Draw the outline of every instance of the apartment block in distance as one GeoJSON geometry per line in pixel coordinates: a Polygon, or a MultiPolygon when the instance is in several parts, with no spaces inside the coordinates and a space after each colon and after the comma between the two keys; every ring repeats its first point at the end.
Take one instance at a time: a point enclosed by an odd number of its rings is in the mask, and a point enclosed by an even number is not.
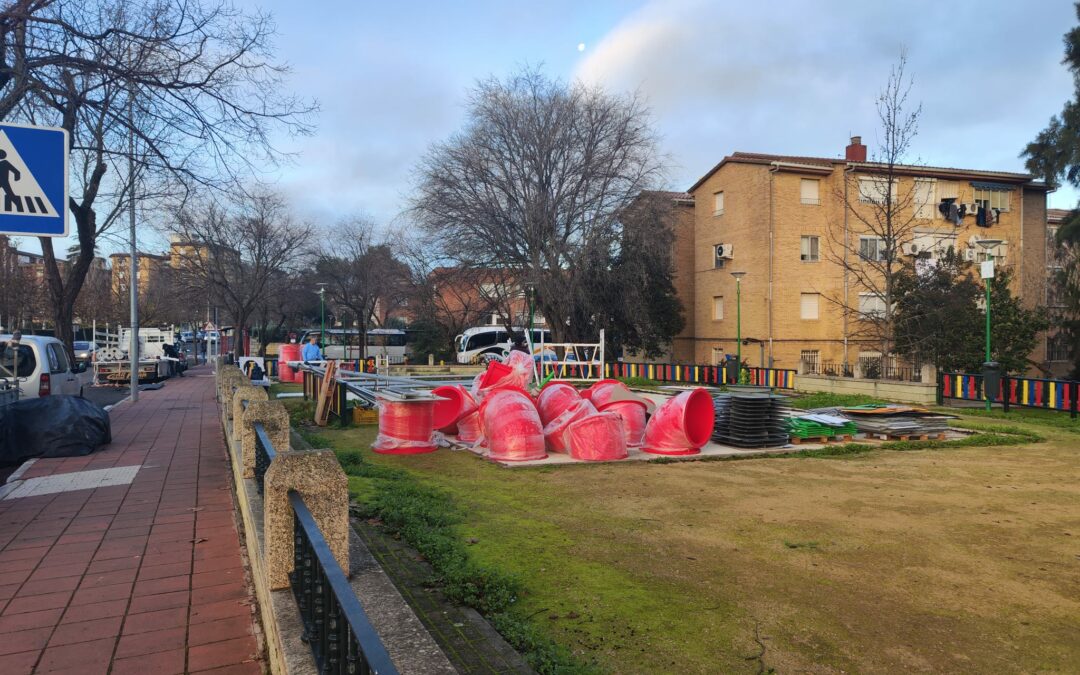
{"type": "MultiPolygon", "coordinates": [[[[883,245],[866,224],[877,199],[891,199],[909,211],[898,216],[911,226],[908,241],[902,241],[902,254],[930,262],[950,247],[974,263],[992,255],[997,263],[1013,269],[1013,290],[1027,307],[1045,304],[1047,272],[1047,187],[1028,174],[920,166],[894,166],[895,184],[890,198],[879,165],[867,160],[867,147],[854,136],[841,158],[805,157],[736,152],[726,157],[688,190],[693,200],[692,256],[676,255],[678,288],[688,313],[686,331],[674,340],[673,353],[688,362],[715,363],[736,351],[737,319],[736,281],[730,272],[741,271],[742,357],[751,364],[796,369],[802,360],[812,367],[825,362],[853,364],[880,359],[880,345],[869,339],[860,318],[882,310],[883,299],[862,286],[842,260],[846,250],[849,261],[883,255],[883,245]],[[1003,242],[988,251],[976,242],[995,239],[1003,242]]],[[[1046,340],[1031,357],[1036,363],[1046,363],[1046,340]]]]}

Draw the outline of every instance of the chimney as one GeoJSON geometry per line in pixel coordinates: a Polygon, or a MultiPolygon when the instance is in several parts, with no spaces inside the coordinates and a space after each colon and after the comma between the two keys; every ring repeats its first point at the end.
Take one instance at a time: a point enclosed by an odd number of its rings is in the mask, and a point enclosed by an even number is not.
{"type": "Polygon", "coordinates": [[[867,147],[861,143],[861,136],[852,136],[850,140],[850,144],[846,146],[845,159],[852,162],[865,162],[867,158],[867,147]]]}

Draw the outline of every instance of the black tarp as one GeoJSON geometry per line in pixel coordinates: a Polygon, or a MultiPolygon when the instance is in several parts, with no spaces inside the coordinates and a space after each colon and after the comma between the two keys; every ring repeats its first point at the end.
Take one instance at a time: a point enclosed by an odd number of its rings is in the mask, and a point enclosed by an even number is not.
{"type": "Polygon", "coordinates": [[[22,400],[0,408],[0,465],[16,465],[33,457],[66,457],[87,455],[111,441],[111,429],[108,413],[96,404],[80,397],[56,395],[22,400]]]}

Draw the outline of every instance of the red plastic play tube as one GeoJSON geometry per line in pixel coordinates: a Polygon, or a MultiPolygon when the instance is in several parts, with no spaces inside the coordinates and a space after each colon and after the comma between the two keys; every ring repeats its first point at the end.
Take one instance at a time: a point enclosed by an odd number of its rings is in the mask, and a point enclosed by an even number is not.
{"type": "Polygon", "coordinates": [[[531,399],[524,392],[514,389],[498,389],[489,393],[481,405],[480,412],[483,436],[489,451],[489,458],[498,461],[526,461],[546,458],[543,429],[538,412],[531,399]]]}
{"type": "Polygon", "coordinates": [[[541,420],[545,427],[553,420],[561,415],[572,405],[581,400],[581,396],[573,386],[565,383],[549,383],[541,391],[537,399],[537,406],[541,420]]]}
{"type": "Polygon", "coordinates": [[[379,413],[379,432],[372,448],[375,452],[386,454],[417,454],[435,451],[436,447],[433,438],[435,400],[392,401],[381,399],[378,401],[379,413]]]}
{"type": "Polygon", "coordinates": [[[451,434],[457,434],[457,421],[476,409],[477,405],[471,394],[462,385],[445,385],[434,388],[432,393],[444,400],[436,401],[434,409],[434,427],[439,430],[451,434]]]}
{"type": "Polygon", "coordinates": [[[616,380],[601,380],[590,387],[590,395],[587,397],[597,406],[598,410],[603,410],[606,405],[610,403],[614,392],[617,390],[623,393],[630,393],[629,388],[624,384],[616,380]]]}
{"type": "Polygon", "coordinates": [[[622,418],[625,443],[628,447],[639,447],[643,444],[646,426],[646,403],[639,401],[616,401],[601,407],[597,406],[599,411],[616,413],[622,418]]]}
{"type": "Polygon", "coordinates": [[[480,425],[480,418],[478,410],[474,410],[460,418],[456,423],[457,431],[457,439],[459,443],[470,444],[474,444],[481,439],[482,435],[480,425]]]}
{"type": "Polygon", "coordinates": [[[714,427],[715,413],[712,399],[704,389],[696,388],[682,393],[668,400],[658,408],[646,426],[643,450],[652,454],[675,455],[697,454],[702,446],[708,442],[714,427]]]}
{"type": "Polygon", "coordinates": [[[569,443],[569,454],[576,459],[588,461],[610,461],[623,459],[628,456],[626,444],[624,440],[623,419],[617,414],[608,411],[584,416],[570,424],[566,433],[569,443]]]}
{"type": "Polygon", "coordinates": [[[569,448],[566,433],[569,426],[576,421],[585,417],[596,414],[596,408],[588,401],[578,398],[559,415],[543,426],[543,431],[547,449],[554,452],[567,452],[569,448]]]}

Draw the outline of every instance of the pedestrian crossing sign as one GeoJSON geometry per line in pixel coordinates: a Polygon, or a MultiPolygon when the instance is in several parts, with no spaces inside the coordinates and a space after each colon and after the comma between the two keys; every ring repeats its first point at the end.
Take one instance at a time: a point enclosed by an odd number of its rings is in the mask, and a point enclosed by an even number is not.
{"type": "Polygon", "coordinates": [[[0,233],[15,235],[62,237],[68,235],[68,132],[60,128],[31,126],[5,123],[0,125],[0,233]]]}

